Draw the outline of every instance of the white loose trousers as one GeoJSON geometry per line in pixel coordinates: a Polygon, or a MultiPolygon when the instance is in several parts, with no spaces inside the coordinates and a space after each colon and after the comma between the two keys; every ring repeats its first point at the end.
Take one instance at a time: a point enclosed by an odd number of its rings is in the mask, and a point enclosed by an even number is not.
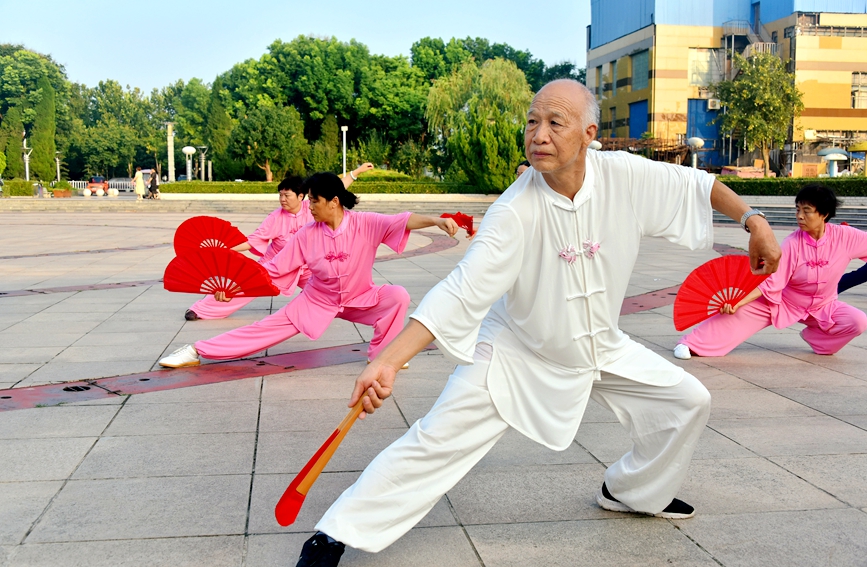
{"type": "MultiPolygon", "coordinates": [[[[406,433],[376,457],[353,485],[346,490],[316,525],[316,529],[349,546],[369,552],[378,552],[391,544],[417,524],[433,507],[494,445],[509,427],[497,411],[487,387],[490,362],[476,358],[473,365],[457,367],[433,408],[406,433]]],[[[612,495],[634,509],[656,514],[666,507],[676,495],[686,475],[688,464],[710,412],[710,395],[699,381],[687,373],[677,385],[663,387],[645,384],[603,372],[600,379],[593,382],[590,397],[614,413],[633,439],[633,449],[605,471],[605,481],[612,495]]]]}

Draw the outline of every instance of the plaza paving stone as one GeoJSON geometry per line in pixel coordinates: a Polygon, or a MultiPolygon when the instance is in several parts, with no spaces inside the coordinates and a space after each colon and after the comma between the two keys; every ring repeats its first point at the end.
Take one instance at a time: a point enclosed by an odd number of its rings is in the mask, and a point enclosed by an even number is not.
{"type": "MultiPolygon", "coordinates": [[[[698,507],[695,519],[675,522],[603,511],[594,502],[605,468],[630,448],[630,438],[612,413],[591,400],[574,443],[564,452],[553,452],[512,431],[404,537],[378,555],[348,549],[341,565],[484,567],[531,566],[714,565],[718,566],[867,565],[867,335],[859,337],[834,357],[818,356],[800,339],[798,325],[786,330],[765,329],[725,357],[675,361],[712,391],[712,412],[679,496],[698,507]]],[[[454,367],[438,350],[421,352],[399,376],[393,395],[381,411],[356,424],[310,493],[296,523],[284,529],[275,522],[272,508],[290,481],[347,412],[346,401],[364,361],[245,378],[227,382],[86,401],[0,413],[0,567],[22,566],[291,566],[319,517],[381,449],[400,436],[433,405],[454,367]]],[[[172,256],[172,234],[187,214],[77,213],[1,213],[0,292],[79,285],[82,290],[0,297],[0,389],[12,389],[151,371],[160,357],[178,347],[255,321],[285,305],[289,297],[260,298],[225,320],[185,322],[183,312],[199,297],[165,292],[159,284],[89,290],[90,285],[158,280],[172,256]]],[[[689,251],[656,239],[645,239],[627,295],[637,295],[677,285],[696,266],[719,255],[712,251],[689,251]]],[[[461,238],[455,248],[375,264],[373,281],[405,286],[414,305],[459,262],[468,244],[461,238]]],[[[669,359],[680,334],[673,329],[671,305],[620,317],[622,329],[633,338],[669,359]]],[[[318,342],[299,335],[255,357],[352,344],[363,358],[372,330],[337,319],[318,342]]],[[[748,238],[740,228],[717,227],[714,241],[744,248],[748,238]]],[[[256,229],[262,214],[225,215],[245,233],[256,229]]],[[[867,310],[867,287],[853,288],[840,299],[867,310]]],[[[430,243],[424,232],[411,236],[410,250],[430,243]]]]}

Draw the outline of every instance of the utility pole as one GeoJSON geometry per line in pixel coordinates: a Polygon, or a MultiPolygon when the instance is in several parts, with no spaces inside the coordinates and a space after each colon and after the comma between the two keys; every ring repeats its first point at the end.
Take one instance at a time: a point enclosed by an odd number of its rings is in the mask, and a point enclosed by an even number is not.
{"type": "Polygon", "coordinates": [[[56,150],[55,155],[57,180],[58,184],[61,180],[60,163],[60,152],[56,150]]]}
{"type": "Polygon", "coordinates": [[[173,122],[166,122],[167,134],[167,145],[168,177],[168,182],[176,182],[175,174],[174,151],[174,139],[173,122]]]}
{"type": "Polygon", "coordinates": [[[348,126],[341,126],[342,138],[342,151],[343,155],[342,162],[343,175],[345,178],[347,169],[346,168],[346,139],[348,128],[348,126]]]}

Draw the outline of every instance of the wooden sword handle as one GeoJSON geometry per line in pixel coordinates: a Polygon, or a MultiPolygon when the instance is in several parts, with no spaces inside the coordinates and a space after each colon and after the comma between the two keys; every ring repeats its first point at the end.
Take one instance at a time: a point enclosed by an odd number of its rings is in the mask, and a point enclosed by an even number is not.
{"type": "Polygon", "coordinates": [[[306,495],[309,490],[329,461],[355,421],[363,410],[362,402],[364,398],[362,398],[351,409],[347,415],[338,426],[331,438],[326,442],[327,446],[297,485],[296,490],[300,493],[306,495]]]}

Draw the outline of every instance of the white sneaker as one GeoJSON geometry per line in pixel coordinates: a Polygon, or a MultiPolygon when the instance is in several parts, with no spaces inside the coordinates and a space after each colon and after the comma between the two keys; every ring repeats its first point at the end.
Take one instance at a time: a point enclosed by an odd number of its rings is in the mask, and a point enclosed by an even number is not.
{"type": "Polygon", "coordinates": [[[164,367],[177,368],[199,365],[200,363],[199,356],[194,346],[188,344],[178,349],[168,356],[159,360],[159,365],[164,367]]]}
{"type": "Polygon", "coordinates": [[[685,344],[680,343],[676,346],[673,351],[674,357],[678,359],[687,360],[691,358],[690,348],[685,344]]]}

